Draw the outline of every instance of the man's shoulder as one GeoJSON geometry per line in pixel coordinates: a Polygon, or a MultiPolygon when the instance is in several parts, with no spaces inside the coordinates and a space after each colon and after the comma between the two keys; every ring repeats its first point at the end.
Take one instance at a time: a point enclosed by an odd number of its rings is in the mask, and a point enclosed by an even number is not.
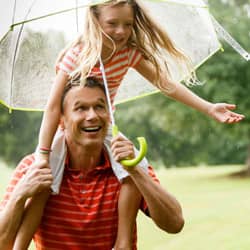
{"type": "Polygon", "coordinates": [[[16,168],[17,169],[26,171],[25,170],[35,161],[35,157],[33,152],[32,154],[31,154],[24,156],[18,164],[16,168]]]}
{"type": "Polygon", "coordinates": [[[160,182],[155,172],[154,168],[150,165],[148,167],[148,173],[150,177],[151,175],[151,177],[154,181],[159,183],[160,182]]]}
{"type": "Polygon", "coordinates": [[[21,164],[21,162],[29,165],[33,163],[35,161],[35,157],[34,153],[30,153],[32,154],[29,154],[23,157],[20,162],[21,164]]]}

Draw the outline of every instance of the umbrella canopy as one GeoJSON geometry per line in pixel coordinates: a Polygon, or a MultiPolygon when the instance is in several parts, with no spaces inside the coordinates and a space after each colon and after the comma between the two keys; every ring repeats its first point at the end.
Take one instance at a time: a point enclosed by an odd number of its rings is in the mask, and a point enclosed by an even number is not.
{"type": "MultiPolygon", "coordinates": [[[[55,73],[54,63],[60,50],[80,32],[83,25],[83,21],[84,9],[87,4],[93,4],[105,1],[88,1],[84,0],[80,1],[58,0],[29,0],[23,1],[19,0],[5,1],[1,0],[2,9],[1,7],[0,23],[4,24],[0,29],[0,56],[1,60],[0,69],[0,99],[2,103],[11,108],[15,109],[42,110],[45,105],[55,73]]],[[[219,50],[221,46],[217,38],[210,16],[207,6],[200,0],[165,0],[152,1],[147,0],[143,1],[150,11],[153,16],[162,24],[177,47],[190,57],[196,68],[200,65],[212,55],[219,50]]],[[[131,70],[122,83],[114,103],[118,103],[159,91],[147,82],[138,74],[131,70]]],[[[174,79],[179,81],[183,79],[186,75],[179,75],[174,63],[169,58],[170,70],[174,79]]]]}

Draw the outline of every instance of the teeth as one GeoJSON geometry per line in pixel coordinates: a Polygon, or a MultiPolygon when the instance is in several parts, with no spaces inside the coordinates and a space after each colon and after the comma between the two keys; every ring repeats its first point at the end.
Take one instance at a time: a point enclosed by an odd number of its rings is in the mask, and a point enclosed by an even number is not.
{"type": "Polygon", "coordinates": [[[83,128],[84,131],[90,132],[99,130],[100,128],[98,125],[97,127],[93,127],[83,128]]]}

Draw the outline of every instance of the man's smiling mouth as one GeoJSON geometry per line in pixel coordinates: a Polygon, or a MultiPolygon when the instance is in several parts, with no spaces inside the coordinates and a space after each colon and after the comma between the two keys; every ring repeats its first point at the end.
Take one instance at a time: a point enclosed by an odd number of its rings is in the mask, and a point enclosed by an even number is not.
{"type": "Polygon", "coordinates": [[[86,127],[82,128],[82,131],[87,132],[96,132],[100,130],[101,128],[101,126],[95,126],[93,127],[86,127]]]}

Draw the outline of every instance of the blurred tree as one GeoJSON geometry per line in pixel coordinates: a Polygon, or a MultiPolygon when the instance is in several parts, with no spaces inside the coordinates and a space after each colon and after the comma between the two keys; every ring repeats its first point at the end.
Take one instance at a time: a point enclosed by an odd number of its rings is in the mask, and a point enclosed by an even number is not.
{"type": "MultiPolygon", "coordinates": [[[[205,163],[210,164],[235,163],[243,163],[246,158],[247,154],[246,150],[249,143],[249,99],[248,95],[250,86],[249,83],[250,78],[249,64],[223,42],[225,49],[225,53],[218,53],[206,62],[198,71],[198,76],[201,81],[207,83],[202,86],[193,87],[192,90],[204,98],[214,102],[222,102],[237,103],[238,107],[237,112],[245,114],[247,118],[239,124],[229,125],[220,124],[191,109],[185,107],[181,104],[171,101],[160,94],[142,99],[132,103],[118,106],[117,119],[121,130],[133,137],[140,135],[144,135],[148,140],[150,145],[149,158],[157,162],[159,158],[165,166],[176,165],[184,165],[205,163]]],[[[232,1],[214,1],[211,1],[211,10],[214,15],[237,40],[250,52],[249,35],[249,1],[232,1]]]]}
{"type": "Polygon", "coordinates": [[[0,154],[1,158],[10,166],[17,163],[23,156],[34,151],[37,143],[38,133],[40,125],[42,113],[40,112],[32,112],[16,111],[12,111],[12,113],[9,113],[7,108],[0,106],[0,142],[1,140],[0,154]]]}
{"type": "MultiPolygon", "coordinates": [[[[208,79],[210,87],[205,90],[207,95],[214,101],[221,97],[229,100],[234,103],[238,104],[238,110],[244,114],[246,118],[239,126],[235,126],[232,128],[223,128],[228,137],[233,138],[239,149],[249,149],[245,153],[248,174],[250,174],[250,110],[249,112],[250,102],[249,96],[250,90],[250,84],[249,86],[250,78],[249,61],[247,62],[234,52],[228,45],[223,43],[226,53],[221,53],[209,60],[208,64],[204,65],[201,70],[201,75],[206,77],[208,79]]],[[[250,51],[250,29],[249,31],[250,23],[250,0],[221,0],[223,1],[209,0],[210,10],[216,18],[249,53],[250,51]]],[[[234,158],[234,153],[230,155],[234,158]]]]}

